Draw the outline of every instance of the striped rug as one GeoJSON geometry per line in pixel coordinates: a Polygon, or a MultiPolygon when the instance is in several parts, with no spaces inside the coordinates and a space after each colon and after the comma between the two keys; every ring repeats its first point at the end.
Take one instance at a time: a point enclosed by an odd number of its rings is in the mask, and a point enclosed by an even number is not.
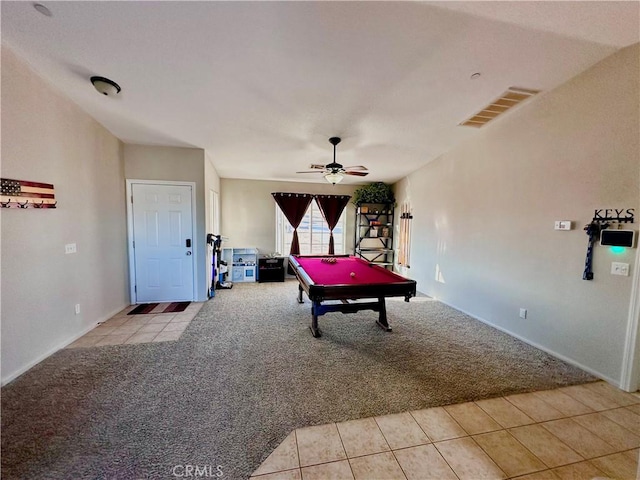
{"type": "MultiPolygon", "coordinates": [[[[185,302],[174,302],[169,304],[160,312],[154,312],[157,313],[175,313],[184,311],[191,302],[187,301],[185,302]]],[[[158,307],[159,303],[150,303],[148,304],[143,304],[139,305],[129,312],[128,315],[145,314],[150,314],[158,307]]]]}

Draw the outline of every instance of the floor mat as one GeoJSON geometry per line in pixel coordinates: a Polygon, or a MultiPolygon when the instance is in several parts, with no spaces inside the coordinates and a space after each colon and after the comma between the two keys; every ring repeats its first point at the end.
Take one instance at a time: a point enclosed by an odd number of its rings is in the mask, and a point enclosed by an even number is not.
{"type": "Polygon", "coordinates": [[[188,307],[191,302],[187,301],[183,302],[174,302],[170,304],[163,311],[163,313],[173,313],[182,312],[188,307]]]}
{"type": "Polygon", "coordinates": [[[143,304],[139,305],[129,312],[128,315],[143,314],[148,314],[152,312],[158,305],[158,303],[152,303],[148,304],[143,304]]]}
{"type": "Polygon", "coordinates": [[[163,310],[159,311],[158,307],[159,303],[155,303],[143,304],[139,305],[127,314],[130,315],[142,314],[161,313],[177,313],[182,312],[190,305],[191,301],[187,301],[183,302],[174,302],[167,305],[163,310]]]}

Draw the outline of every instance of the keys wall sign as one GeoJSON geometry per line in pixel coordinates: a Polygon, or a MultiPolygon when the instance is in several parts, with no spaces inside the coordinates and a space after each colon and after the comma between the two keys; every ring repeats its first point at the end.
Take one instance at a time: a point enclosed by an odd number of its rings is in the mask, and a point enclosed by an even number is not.
{"type": "Polygon", "coordinates": [[[634,223],[634,218],[635,208],[628,208],[626,209],[596,209],[594,212],[593,222],[609,222],[630,223],[634,223]]]}

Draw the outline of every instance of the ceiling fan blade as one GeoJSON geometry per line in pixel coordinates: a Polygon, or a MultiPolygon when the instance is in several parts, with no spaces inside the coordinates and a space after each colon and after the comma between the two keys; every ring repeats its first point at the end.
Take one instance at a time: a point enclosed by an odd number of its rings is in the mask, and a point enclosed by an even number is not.
{"type": "Polygon", "coordinates": [[[364,166],[360,165],[356,166],[352,166],[344,167],[346,171],[347,170],[359,170],[361,171],[368,170],[368,168],[364,166]]]}
{"type": "Polygon", "coordinates": [[[346,172],[342,172],[347,175],[358,176],[365,176],[369,174],[369,172],[355,171],[344,171],[346,172]]]}
{"type": "Polygon", "coordinates": [[[314,171],[299,171],[294,173],[322,173],[324,172],[320,170],[316,170],[314,171]]]}

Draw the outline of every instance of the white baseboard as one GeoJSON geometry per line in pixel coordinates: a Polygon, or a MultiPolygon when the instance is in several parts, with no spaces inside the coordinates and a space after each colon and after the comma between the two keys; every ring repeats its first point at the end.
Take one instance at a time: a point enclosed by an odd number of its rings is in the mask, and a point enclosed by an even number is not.
{"type": "Polygon", "coordinates": [[[61,342],[57,345],[36,358],[30,362],[2,379],[0,385],[4,386],[18,377],[48,357],[60,350],[66,347],[93,329],[98,325],[114,316],[128,306],[128,304],[126,304],[121,307],[104,316],[78,333],[67,339],[61,342]]]}
{"type": "Polygon", "coordinates": [[[548,348],[519,335],[478,316],[456,306],[438,299],[442,303],[463,313],[475,319],[515,338],[522,341],[527,344],[545,352],[560,360],[577,367],[619,388],[621,387],[618,379],[614,379],[603,374],[571,358],[565,356],[548,348]]]}

